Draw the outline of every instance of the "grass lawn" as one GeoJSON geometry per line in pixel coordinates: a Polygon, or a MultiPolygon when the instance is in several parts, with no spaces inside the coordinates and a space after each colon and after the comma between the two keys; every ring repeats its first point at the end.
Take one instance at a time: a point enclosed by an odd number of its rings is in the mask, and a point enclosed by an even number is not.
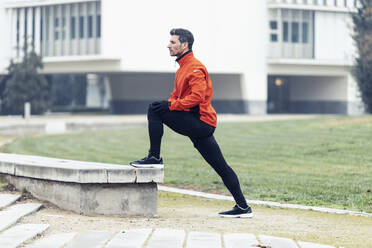
{"type": "MultiPolygon", "coordinates": [[[[372,116],[354,117],[332,117],[326,116],[315,119],[283,121],[273,121],[249,123],[221,123],[214,134],[228,162],[238,175],[244,192],[248,199],[255,199],[323,206],[372,212],[372,116]]],[[[81,160],[125,164],[143,157],[148,153],[148,136],[146,127],[140,126],[130,129],[103,131],[95,131],[35,137],[22,137],[3,147],[3,152],[30,154],[81,160]]],[[[165,184],[211,192],[228,194],[221,181],[212,169],[205,163],[187,138],[174,133],[166,128],[162,147],[165,166],[165,184]]]]}

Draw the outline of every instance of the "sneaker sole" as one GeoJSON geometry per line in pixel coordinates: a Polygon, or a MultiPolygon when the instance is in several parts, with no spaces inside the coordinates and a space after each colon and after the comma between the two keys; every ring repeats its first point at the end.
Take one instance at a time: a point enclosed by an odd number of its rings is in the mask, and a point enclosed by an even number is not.
{"type": "Polygon", "coordinates": [[[227,215],[219,214],[220,217],[225,218],[251,218],[253,217],[253,213],[245,213],[247,214],[232,215],[227,215]]]}
{"type": "Polygon", "coordinates": [[[162,168],[165,166],[162,164],[129,164],[132,166],[136,168],[162,168]]]}

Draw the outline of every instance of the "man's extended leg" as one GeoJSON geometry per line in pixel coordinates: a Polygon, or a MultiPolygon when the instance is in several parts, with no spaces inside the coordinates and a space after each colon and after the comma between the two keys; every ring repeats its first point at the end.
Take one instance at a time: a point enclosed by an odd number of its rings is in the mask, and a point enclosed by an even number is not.
{"type": "Polygon", "coordinates": [[[238,178],[236,174],[231,167],[227,164],[217,143],[213,135],[205,138],[200,139],[196,138],[191,138],[192,141],[195,147],[200,153],[203,157],[213,168],[221,178],[228,189],[234,198],[237,205],[233,210],[221,213],[219,214],[224,217],[252,217],[251,209],[248,205],[242,192],[238,178]]]}
{"type": "Polygon", "coordinates": [[[226,162],[216,141],[213,135],[207,138],[199,139],[192,139],[195,147],[200,153],[203,157],[213,168],[222,179],[224,183],[233,196],[237,204],[243,208],[247,207],[246,201],[242,193],[237,175],[232,169],[226,162]]]}

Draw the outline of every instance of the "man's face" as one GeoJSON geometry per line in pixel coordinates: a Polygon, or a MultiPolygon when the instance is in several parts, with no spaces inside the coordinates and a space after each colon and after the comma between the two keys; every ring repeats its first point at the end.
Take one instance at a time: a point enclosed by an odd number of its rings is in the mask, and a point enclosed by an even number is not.
{"type": "Polygon", "coordinates": [[[181,43],[179,40],[179,36],[177,35],[172,35],[170,39],[170,42],[168,46],[166,47],[168,48],[170,52],[170,56],[174,56],[179,57],[185,52],[188,51],[188,44],[187,42],[181,43]]]}

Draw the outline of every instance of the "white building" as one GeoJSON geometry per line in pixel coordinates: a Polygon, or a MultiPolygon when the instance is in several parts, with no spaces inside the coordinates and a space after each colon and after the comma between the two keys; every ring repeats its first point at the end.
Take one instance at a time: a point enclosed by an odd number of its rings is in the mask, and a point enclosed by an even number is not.
{"type": "Polygon", "coordinates": [[[111,108],[115,113],[145,113],[149,102],[168,98],[173,86],[174,74],[178,66],[167,50],[170,28],[181,27],[191,30],[195,36],[194,55],[205,64],[211,75],[214,86],[214,105],[217,112],[261,114],[270,113],[328,113],[357,114],[363,111],[356,84],[350,73],[356,51],[351,37],[352,27],[350,12],[355,10],[355,0],[204,0],[175,1],[167,0],[156,1],[146,0],[127,1],[122,0],[0,0],[0,74],[5,74],[10,58],[21,57],[25,36],[43,57],[44,67],[42,74],[64,74],[74,81],[74,75],[83,75],[88,83],[86,105],[93,107],[111,108]]]}

